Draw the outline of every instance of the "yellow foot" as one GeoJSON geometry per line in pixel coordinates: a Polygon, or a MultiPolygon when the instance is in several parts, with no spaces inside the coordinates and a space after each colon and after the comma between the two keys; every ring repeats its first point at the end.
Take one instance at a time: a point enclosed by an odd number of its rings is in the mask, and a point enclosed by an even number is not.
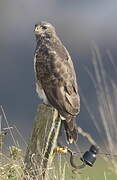
{"type": "Polygon", "coordinates": [[[55,150],[52,152],[57,153],[59,153],[64,154],[70,151],[69,150],[67,147],[57,147],[53,149],[55,150]]]}

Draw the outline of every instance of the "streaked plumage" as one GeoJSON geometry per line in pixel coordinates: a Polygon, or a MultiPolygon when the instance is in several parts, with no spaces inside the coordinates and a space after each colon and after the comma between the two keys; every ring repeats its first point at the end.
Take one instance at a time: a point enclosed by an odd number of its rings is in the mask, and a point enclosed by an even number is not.
{"type": "Polygon", "coordinates": [[[36,82],[36,88],[37,92],[42,99],[43,97],[44,103],[48,103],[52,105],[53,107],[57,109],[62,119],[65,119],[64,123],[68,142],[72,143],[70,142],[76,141],[77,137],[77,129],[76,125],[75,120],[76,115],[79,113],[80,109],[80,100],[78,92],[78,88],[76,80],[76,77],[72,61],[70,56],[68,52],[59,39],[56,34],[54,27],[50,24],[46,22],[42,22],[39,24],[35,25],[35,33],[37,44],[35,52],[34,63],[35,74],[36,82]]]}

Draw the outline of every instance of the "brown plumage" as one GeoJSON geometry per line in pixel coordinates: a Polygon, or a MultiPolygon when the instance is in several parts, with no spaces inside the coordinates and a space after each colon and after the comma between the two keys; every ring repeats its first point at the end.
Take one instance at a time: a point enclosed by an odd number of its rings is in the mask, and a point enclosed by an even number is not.
{"type": "Polygon", "coordinates": [[[79,113],[80,109],[80,100],[78,92],[78,88],[76,80],[76,77],[72,61],[70,56],[68,52],[59,39],[56,34],[54,27],[50,24],[46,22],[42,22],[39,24],[35,25],[35,32],[36,40],[37,44],[35,52],[34,64],[36,83],[37,91],[39,95],[43,99],[45,103],[49,103],[50,104],[55,108],[57,109],[61,117],[61,119],[64,119],[64,125],[67,137],[67,141],[70,143],[77,140],[77,129],[76,125],[75,120],[76,115],[79,113]]]}

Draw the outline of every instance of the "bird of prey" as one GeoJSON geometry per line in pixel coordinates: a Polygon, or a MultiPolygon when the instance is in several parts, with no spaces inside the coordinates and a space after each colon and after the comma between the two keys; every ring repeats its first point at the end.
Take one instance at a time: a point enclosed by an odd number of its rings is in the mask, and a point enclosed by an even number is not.
{"type": "Polygon", "coordinates": [[[39,96],[43,99],[44,103],[52,105],[55,109],[57,109],[61,118],[62,122],[64,122],[64,126],[68,143],[72,143],[76,141],[77,139],[77,128],[75,120],[77,114],[79,113],[80,109],[80,99],[78,91],[78,87],[76,79],[76,76],[72,60],[67,50],[62,43],[58,37],[56,33],[55,29],[50,23],[46,22],[39,22],[41,23],[35,25],[35,27],[34,31],[36,39],[36,44],[37,42],[34,58],[34,67],[36,82],[36,90],[39,96]]]}

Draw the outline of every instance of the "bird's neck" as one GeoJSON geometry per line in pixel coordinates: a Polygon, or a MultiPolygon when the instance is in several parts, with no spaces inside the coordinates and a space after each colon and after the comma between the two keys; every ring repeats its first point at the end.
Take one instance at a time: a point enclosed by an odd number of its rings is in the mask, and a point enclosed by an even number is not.
{"type": "Polygon", "coordinates": [[[37,35],[36,38],[37,43],[42,42],[40,43],[45,42],[43,43],[51,41],[54,37],[54,33],[53,35],[50,33],[44,33],[46,34],[37,35]]]}
{"type": "Polygon", "coordinates": [[[37,46],[43,45],[46,46],[44,45],[51,46],[53,41],[53,39],[52,41],[53,37],[49,38],[48,38],[45,36],[42,37],[39,37],[35,40],[37,40],[37,46]]]}

